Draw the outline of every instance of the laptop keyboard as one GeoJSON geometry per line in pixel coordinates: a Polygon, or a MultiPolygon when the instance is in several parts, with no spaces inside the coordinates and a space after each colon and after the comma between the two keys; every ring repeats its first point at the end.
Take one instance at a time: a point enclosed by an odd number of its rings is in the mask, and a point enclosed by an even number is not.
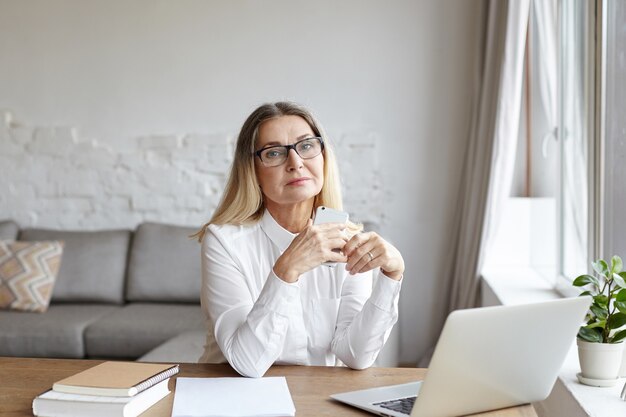
{"type": "Polygon", "coordinates": [[[414,405],[417,396],[412,396],[410,397],[403,398],[391,400],[372,404],[377,406],[401,413],[409,415],[414,405]]]}

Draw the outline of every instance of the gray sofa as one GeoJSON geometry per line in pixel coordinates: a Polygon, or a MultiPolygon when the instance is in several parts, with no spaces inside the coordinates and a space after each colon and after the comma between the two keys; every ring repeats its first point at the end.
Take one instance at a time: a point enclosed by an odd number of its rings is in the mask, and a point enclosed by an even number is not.
{"type": "Polygon", "coordinates": [[[55,285],[49,309],[44,313],[35,313],[0,310],[0,356],[71,358],[100,358],[174,362],[196,362],[202,353],[206,330],[199,302],[201,275],[200,271],[199,244],[187,236],[196,230],[192,228],[144,222],[136,230],[66,231],[39,229],[20,229],[14,221],[0,221],[0,239],[32,241],[49,240],[61,240],[65,242],[60,270],[55,285]]]}

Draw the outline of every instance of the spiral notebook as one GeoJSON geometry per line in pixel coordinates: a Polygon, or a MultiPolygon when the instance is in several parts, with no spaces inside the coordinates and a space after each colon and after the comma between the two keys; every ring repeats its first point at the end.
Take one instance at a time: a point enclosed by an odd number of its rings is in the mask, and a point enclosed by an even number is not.
{"type": "Polygon", "coordinates": [[[128,397],[121,397],[99,396],[63,393],[50,390],[38,396],[33,400],[32,408],[34,416],[59,417],[85,416],[92,417],[137,417],[169,394],[168,378],[134,396],[128,397]]]}
{"type": "Polygon", "coordinates": [[[178,364],[156,364],[146,363],[108,361],[56,382],[53,385],[53,391],[66,393],[102,396],[109,396],[128,397],[133,396],[178,373],[179,369],[178,364]]]}

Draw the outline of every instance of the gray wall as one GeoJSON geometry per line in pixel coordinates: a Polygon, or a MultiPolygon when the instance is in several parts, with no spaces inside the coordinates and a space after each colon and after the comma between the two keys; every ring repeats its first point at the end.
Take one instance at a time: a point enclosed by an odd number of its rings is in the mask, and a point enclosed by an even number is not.
{"type": "Polygon", "coordinates": [[[216,202],[225,170],[221,161],[213,171],[195,160],[187,145],[198,144],[201,155],[213,155],[211,146],[228,147],[247,114],[263,101],[285,99],[301,102],[314,110],[333,139],[348,141],[341,154],[344,178],[348,178],[348,209],[379,224],[379,230],[403,252],[407,266],[401,301],[400,362],[415,362],[431,343],[441,320],[430,314],[441,300],[435,298],[448,253],[450,231],[470,118],[477,57],[476,46],[482,29],[478,21],[480,1],[285,1],[111,1],[53,0],[44,2],[0,0],[0,109],[6,117],[0,141],[0,217],[16,217],[23,226],[86,228],[132,226],[146,219],[196,225],[207,219],[216,202]],[[176,197],[161,195],[187,180],[215,182],[207,187],[182,187],[176,197]],[[362,164],[358,138],[375,149],[362,164]],[[119,171],[117,179],[106,185],[111,169],[119,171]],[[180,153],[194,160],[191,164],[171,156],[180,153]],[[376,182],[378,191],[358,183],[376,182]]]}

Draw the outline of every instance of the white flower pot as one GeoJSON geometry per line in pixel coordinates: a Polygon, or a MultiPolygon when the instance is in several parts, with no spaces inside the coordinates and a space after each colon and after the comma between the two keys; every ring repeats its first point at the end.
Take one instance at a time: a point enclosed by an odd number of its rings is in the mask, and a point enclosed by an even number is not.
{"type": "Polygon", "coordinates": [[[624,347],[624,342],[614,344],[602,343],[591,343],[577,338],[579,360],[583,377],[591,379],[602,380],[613,380],[617,378],[620,370],[624,347]]]}

